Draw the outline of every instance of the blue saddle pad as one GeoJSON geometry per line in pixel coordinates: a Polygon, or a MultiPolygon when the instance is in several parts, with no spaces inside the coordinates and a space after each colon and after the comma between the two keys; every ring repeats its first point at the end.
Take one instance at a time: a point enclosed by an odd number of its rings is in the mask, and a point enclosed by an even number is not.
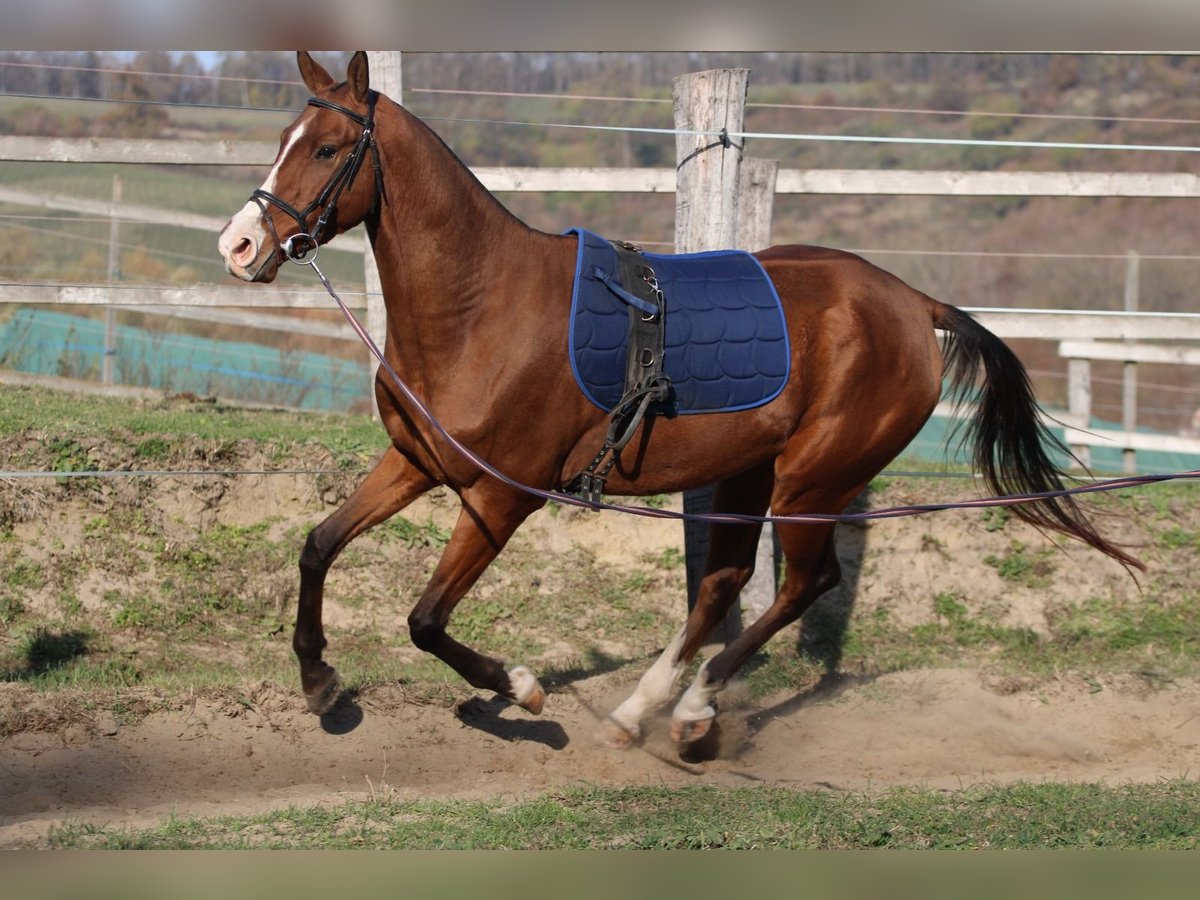
{"type": "MultiPolygon", "coordinates": [[[[745,251],[719,251],[689,254],[643,254],[665,295],[664,373],[670,378],[673,392],[667,411],[672,414],[714,413],[749,409],[772,401],[783,390],[790,373],[790,347],[783,313],[775,287],[757,259],[745,251]]],[[[564,234],[578,234],[579,245],[571,308],[570,351],[574,376],[585,397],[603,410],[612,411],[624,394],[629,307],[610,290],[601,276],[619,280],[618,255],[606,238],[574,227],[564,234]]]]}

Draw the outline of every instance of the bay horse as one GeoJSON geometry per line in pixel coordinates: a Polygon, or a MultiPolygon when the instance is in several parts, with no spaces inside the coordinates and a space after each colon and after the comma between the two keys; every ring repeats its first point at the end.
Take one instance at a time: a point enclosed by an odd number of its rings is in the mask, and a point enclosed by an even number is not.
{"type": "MultiPolygon", "coordinates": [[[[540,232],[510,215],[427,125],[370,87],[366,53],[355,53],[340,83],[304,51],[297,55],[299,72],[314,97],[282,136],[279,153],[264,184],[224,228],[217,244],[229,273],[248,282],[271,282],[288,255],[299,256],[363,221],[377,261],[388,315],[383,356],[449,433],[501,472],[524,484],[555,491],[583,468],[604,440],[610,419],[576,387],[568,357],[568,315],[576,258],[577,238],[540,232]]],[[[915,436],[941,396],[944,371],[959,396],[982,378],[975,414],[967,426],[975,465],[996,494],[1044,492],[1062,488],[1025,370],[1009,348],[967,314],[928,296],[854,254],[808,246],[777,246],[755,254],[782,300],[793,374],[774,401],[742,411],[654,419],[643,424],[634,459],[622,459],[607,480],[611,495],[657,495],[715,483],[714,511],[752,516],[840,513],[915,436]],[[944,352],[934,330],[947,335],[944,352]]],[[[438,565],[407,620],[413,643],[444,661],[476,688],[495,692],[537,715],[545,695],[533,672],[482,655],[447,634],[453,610],[523,521],[546,502],[480,470],[431,426],[381,368],[375,384],[378,410],[392,443],[347,502],[309,533],[300,558],[300,587],[293,643],[308,708],[318,715],[331,709],[341,692],[337,671],[323,660],[322,600],[326,573],[346,544],[436,486],[447,485],[461,498],[461,511],[438,565]]],[[[764,643],[840,580],[832,523],[783,523],[776,526],[787,570],[772,606],[700,669],[673,708],[671,736],[682,745],[702,738],[715,719],[714,696],[764,643]]],[[[694,608],[657,661],[606,721],[606,739],[617,747],[635,742],[645,716],[668,701],[684,670],[752,575],[760,523],[714,523],[710,550],[694,608]]],[[[1100,534],[1071,497],[1050,497],[1012,508],[1025,521],[1072,536],[1129,567],[1142,565],[1100,534]]]]}

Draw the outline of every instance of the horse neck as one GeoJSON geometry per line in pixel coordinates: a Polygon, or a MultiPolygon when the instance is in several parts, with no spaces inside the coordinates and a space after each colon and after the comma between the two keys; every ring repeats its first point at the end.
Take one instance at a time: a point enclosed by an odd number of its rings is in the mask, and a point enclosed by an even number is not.
{"type": "Polygon", "coordinates": [[[389,338],[417,349],[444,349],[448,340],[460,344],[470,321],[477,317],[492,285],[511,267],[520,266],[519,254],[549,236],[533,230],[510,213],[484,188],[470,171],[428,127],[394,103],[382,104],[377,132],[384,171],[385,195],[376,224],[369,229],[388,311],[389,338]]]}

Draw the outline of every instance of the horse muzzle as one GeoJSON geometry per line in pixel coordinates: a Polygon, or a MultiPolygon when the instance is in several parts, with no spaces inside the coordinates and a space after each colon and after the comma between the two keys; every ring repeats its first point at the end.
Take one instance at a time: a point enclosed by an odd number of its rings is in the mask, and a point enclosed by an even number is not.
{"type": "Polygon", "coordinates": [[[280,259],[276,243],[263,226],[260,210],[252,203],[232,218],[222,231],[218,240],[218,250],[222,257],[228,273],[244,281],[266,283],[273,281],[280,265],[280,259]]]}

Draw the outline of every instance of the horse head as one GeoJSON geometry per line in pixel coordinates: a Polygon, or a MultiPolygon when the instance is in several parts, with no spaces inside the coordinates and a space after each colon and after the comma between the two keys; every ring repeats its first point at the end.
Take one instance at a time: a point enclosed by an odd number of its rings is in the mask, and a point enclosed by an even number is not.
{"type": "Polygon", "coordinates": [[[305,50],[296,55],[301,76],[313,95],[299,117],[282,132],[279,153],[265,182],[227,223],[219,236],[218,247],[229,273],[246,281],[272,282],[285,258],[300,258],[370,215],[380,195],[379,157],[373,134],[376,93],[370,90],[366,52],[356,52],[348,65],[346,80],[338,84],[305,50]],[[374,177],[357,177],[368,155],[372,158],[374,177]]]}

